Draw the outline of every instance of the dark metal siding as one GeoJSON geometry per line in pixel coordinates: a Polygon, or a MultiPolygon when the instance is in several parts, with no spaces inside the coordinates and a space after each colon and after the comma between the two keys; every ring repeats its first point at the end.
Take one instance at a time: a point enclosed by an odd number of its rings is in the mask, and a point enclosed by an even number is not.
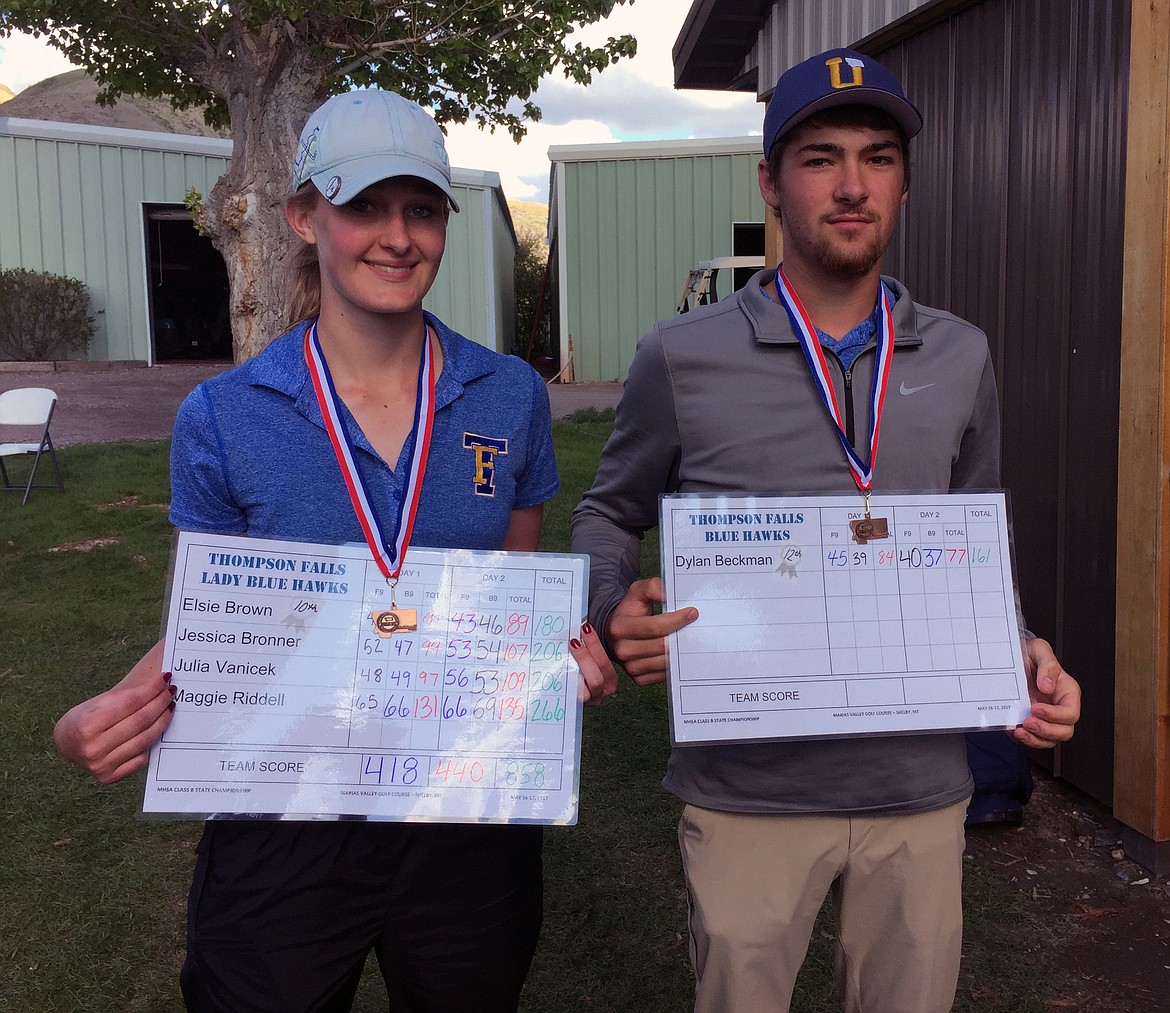
{"type": "Polygon", "coordinates": [[[913,180],[903,225],[888,255],[887,270],[904,280],[918,301],[942,307],[973,321],[989,334],[1003,408],[1004,482],[1011,491],[1020,589],[1028,625],[1050,640],[1084,689],[1084,712],[1074,740],[1059,751],[1058,773],[1101,800],[1111,801],[1114,703],[1115,538],[1126,115],[1130,0],[987,0],[875,56],[899,73],[927,123],[913,147],[913,180]]]}

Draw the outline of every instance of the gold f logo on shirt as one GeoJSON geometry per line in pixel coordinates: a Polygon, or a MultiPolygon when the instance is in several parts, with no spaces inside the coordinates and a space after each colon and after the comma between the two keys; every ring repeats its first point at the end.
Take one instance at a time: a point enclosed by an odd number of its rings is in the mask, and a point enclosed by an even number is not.
{"type": "Polygon", "coordinates": [[[496,455],[506,455],[508,451],[508,442],[506,438],[493,438],[465,432],[463,440],[463,447],[472,451],[474,455],[473,489],[476,495],[494,496],[495,492],[494,472],[496,455]]]}
{"type": "Polygon", "coordinates": [[[858,61],[849,60],[849,64],[852,70],[852,81],[843,81],[841,73],[841,66],[844,61],[841,57],[834,57],[827,60],[825,65],[829,67],[831,88],[839,89],[863,85],[862,64],[858,61]]]}

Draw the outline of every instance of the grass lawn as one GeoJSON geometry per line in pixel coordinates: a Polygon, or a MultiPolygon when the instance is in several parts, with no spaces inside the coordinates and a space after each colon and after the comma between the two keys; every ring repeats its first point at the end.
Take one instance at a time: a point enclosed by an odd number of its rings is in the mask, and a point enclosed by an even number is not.
{"type": "MultiPolygon", "coordinates": [[[[165,444],[75,447],[61,452],[68,493],[38,491],[23,509],[17,496],[0,497],[0,905],[0,1012],[180,1010],[176,978],[182,957],[185,894],[199,827],[192,823],[144,821],[137,817],[142,789],[140,777],[110,788],[97,786],[56,756],[51,739],[52,724],[70,705],[114,683],[156,638],[170,543],[165,444]]],[[[658,787],[668,750],[665,696],[661,689],[639,690],[626,681],[614,702],[585,714],[580,824],[546,832],[546,923],[522,1007],[528,1013],[563,1011],[685,1011],[692,995],[687,953],[685,902],[675,838],[678,803],[658,787]]],[[[1015,934],[1028,930],[987,872],[968,863],[965,962],[956,1010],[1041,1013],[1061,984],[1023,961],[1015,934]]],[[[568,513],[592,478],[611,421],[605,414],[583,413],[555,427],[564,490],[548,509],[543,548],[566,552],[568,513]]],[[[823,916],[792,1008],[807,1013],[839,1009],[832,990],[830,921],[823,916]]],[[[368,968],[355,1010],[385,1010],[380,983],[368,968]]],[[[656,567],[656,546],[650,545],[646,565],[656,567]]]]}

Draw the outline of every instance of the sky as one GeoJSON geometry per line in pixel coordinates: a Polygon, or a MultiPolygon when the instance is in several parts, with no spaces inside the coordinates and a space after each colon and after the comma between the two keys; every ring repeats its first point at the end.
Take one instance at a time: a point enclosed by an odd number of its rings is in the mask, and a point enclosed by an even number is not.
{"type": "MultiPolygon", "coordinates": [[[[752,94],[674,90],[671,51],[690,5],[689,0],[634,0],[633,4],[618,6],[607,20],[578,31],[579,40],[596,45],[611,35],[632,34],[638,41],[638,56],[605,69],[588,87],[579,86],[555,72],[543,82],[533,99],[543,112],[543,120],[530,124],[526,138],[518,146],[504,129],[492,134],[469,125],[448,127],[448,157],[456,167],[499,172],[506,197],[547,202],[549,166],[547,152],[551,145],[741,136],[760,133],[763,110],[752,94]]],[[[14,92],[72,68],[54,49],[28,36],[16,35],[0,41],[0,81],[14,92]]]]}

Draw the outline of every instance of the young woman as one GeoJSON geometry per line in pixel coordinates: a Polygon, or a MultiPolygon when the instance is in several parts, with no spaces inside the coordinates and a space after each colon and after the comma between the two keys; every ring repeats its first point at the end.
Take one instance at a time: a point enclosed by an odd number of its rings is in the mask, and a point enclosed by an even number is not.
{"type": "MultiPolygon", "coordinates": [[[[303,245],[290,300],[291,329],[252,360],[197,387],[179,410],[172,449],[172,522],[183,529],[331,543],[364,541],[323,417],[329,383],[313,384],[311,370],[331,378],[334,403],[377,520],[389,530],[409,500],[428,411],[434,415],[411,543],[430,547],[536,550],[545,502],[558,491],[547,394],[538,375],[518,359],[496,354],[458,335],[421,307],[443,259],[449,211],[458,210],[441,132],[426,111],[390,92],[361,91],[333,97],[312,114],[301,135],[285,217],[303,245]],[[508,442],[486,475],[473,445],[483,439],[508,442]]],[[[533,826],[212,820],[205,827],[189,898],[187,957],[180,982],[189,1010],[348,1010],[367,954],[376,952],[394,1011],[514,1011],[541,923],[541,828],[533,826]]],[[[140,769],[173,712],[174,685],[161,669],[162,647],[157,645],[117,687],[67,712],[55,730],[60,752],[108,784],[140,769]]],[[[585,694],[599,698],[613,691],[613,675],[590,664],[585,694]]],[[[601,651],[588,629],[573,652],[601,651]]]]}

